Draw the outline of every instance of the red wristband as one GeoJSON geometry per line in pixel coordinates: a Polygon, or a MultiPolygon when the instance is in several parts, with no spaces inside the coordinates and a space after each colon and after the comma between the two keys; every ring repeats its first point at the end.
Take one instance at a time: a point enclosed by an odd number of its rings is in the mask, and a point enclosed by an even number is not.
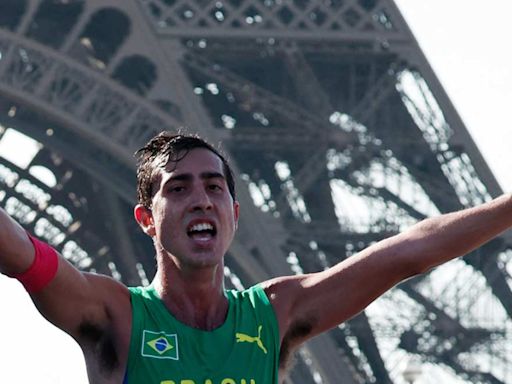
{"type": "Polygon", "coordinates": [[[58,255],[54,248],[46,243],[41,241],[27,233],[35,249],[35,257],[29,269],[23,273],[12,276],[21,282],[29,294],[30,293],[37,293],[47,286],[53,279],[57,273],[58,265],[58,255]]]}

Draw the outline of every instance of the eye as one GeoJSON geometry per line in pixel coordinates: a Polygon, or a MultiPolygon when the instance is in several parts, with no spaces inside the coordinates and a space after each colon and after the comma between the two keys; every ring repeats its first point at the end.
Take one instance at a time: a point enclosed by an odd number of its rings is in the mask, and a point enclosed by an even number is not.
{"type": "Polygon", "coordinates": [[[223,189],[220,185],[216,184],[209,184],[208,187],[209,190],[214,191],[222,191],[223,189]]]}
{"type": "Polygon", "coordinates": [[[169,187],[168,191],[172,193],[177,193],[181,192],[185,190],[185,187],[181,185],[175,185],[170,187],[169,187]]]}

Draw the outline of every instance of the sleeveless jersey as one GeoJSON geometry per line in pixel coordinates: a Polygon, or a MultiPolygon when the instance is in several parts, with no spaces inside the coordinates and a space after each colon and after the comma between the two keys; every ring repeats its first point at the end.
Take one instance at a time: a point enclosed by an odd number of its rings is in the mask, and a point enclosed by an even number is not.
{"type": "Polygon", "coordinates": [[[257,285],[244,291],[229,290],[225,292],[229,302],[228,313],[224,324],[211,332],[192,328],[180,322],[172,316],[152,286],[147,287],[130,288],[132,307],[132,329],[127,370],[124,383],[129,384],[278,384],[279,334],[277,320],[272,307],[263,289],[257,285]]]}

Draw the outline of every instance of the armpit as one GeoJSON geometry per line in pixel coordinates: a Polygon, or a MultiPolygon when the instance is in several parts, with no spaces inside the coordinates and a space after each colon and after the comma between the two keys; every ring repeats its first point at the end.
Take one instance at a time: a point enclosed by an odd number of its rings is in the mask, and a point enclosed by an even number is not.
{"type": "Polygon", "coordinates": [[[109,375],[113,373],[119,366],[119,357],[115,345],[113,334],[102,328],[98,325],[86,320],[79,325],[79,336],[84,353],[94,359],[102,374],[109,375]]]}
{"type": "Polygon", "coordinates": [[[300,319],[292,323],[285,335],[281,344],[279,360],[279,368],[284,370],[288,369],[291,361],[290,356],[302,341],[306,340],[311,333],[318,321],[313,315],[305,319],[300,319]]]}

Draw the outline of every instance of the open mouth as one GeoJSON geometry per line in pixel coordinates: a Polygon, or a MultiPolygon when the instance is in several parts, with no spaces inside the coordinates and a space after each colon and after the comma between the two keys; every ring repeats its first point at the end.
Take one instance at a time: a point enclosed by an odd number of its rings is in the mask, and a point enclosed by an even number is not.
{"type": "Polygon", "coordinates": [[[199,239],[208,239],[212,238],[216,235],[217,231],[215,227],[212,223],[204,222],[200,222],[202,223],[197,223],[189,226],[187,230],[187,235],[192,238],[199,239]]]}

